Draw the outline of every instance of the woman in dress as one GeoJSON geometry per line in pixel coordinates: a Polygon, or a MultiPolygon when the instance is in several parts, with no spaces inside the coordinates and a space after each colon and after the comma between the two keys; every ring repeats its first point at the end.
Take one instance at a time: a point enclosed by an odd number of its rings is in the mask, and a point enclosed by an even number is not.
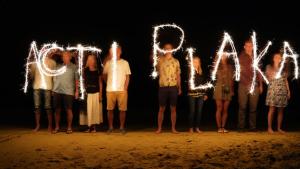
{"type": "Polygon", "coordinates": [[[280,64],[282,60],[282,56],[279,52],[273,55],[273,56],[271,65],[267,65],[266,70],[266,75],[269,81],[266,100],[266,105],[269,106],[268,119],[268,132],[270,133],[274,133],[273,129],[272,128],[273,116],[276,109],[277,109],[278,113],[277,118],[277,128],[278,132],[283,133],[285,132],[282,129],[283,112],[288,103],[288,99],[290,98],[290,93],[289,86],[287,78],[287,72],[283,71],[280,78],[275,78],[276,74],[279,70],[280,64]]]}
{"type": "Polygon", "coordinates": [[[218,133],[228,133],[228,130],[224,129],[227,121],[228,113],[228,109],[231,99],[234,94],[233,83],[234,85],[233,78],[233,71],[232,67],[228,61],[228,60],[227,56],[223,55],[219,67],[217,74],[216,84],[214,93],[214,97],[216,105],[216,121],[218,129],[218,133]]]}

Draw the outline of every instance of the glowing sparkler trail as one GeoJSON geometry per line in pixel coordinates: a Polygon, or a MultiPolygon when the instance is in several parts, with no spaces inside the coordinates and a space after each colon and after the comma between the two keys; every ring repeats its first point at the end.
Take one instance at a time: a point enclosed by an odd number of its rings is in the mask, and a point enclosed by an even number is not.
{"type": "Polygon", "coordinates": [[[66,71],[66,67],[64,66],[59,69],[55,70],[48,68],[48,67],[45,62],[45,60],[48,55],[50,51],[57,50],[63,51],[65,49],[56,45],[58,44],[53,43],[51,44],[45,44],[40,51],[38,57],[39,64],[40,68],[39,71],[41,71],[44,75],[49,76],[57,76],[62,74],[66,71]]]}
{"type": "Polygon", "coordinates": [[[272,43],[269,40],[265,48],[261,51],[259,55],[257,55],[257,49],[256,34],[254,31],[251,37],[253,45],[253,63],[252,61],[253,75],[252,82],[251,84],[249,93],[252,95],[255,89],[256,80],[257,74],[255,73],[259,72],[261,76],[262,76],[266,83],[267,84],[269,84],[269,82],[268,80],[263,73],[259,67],[259,62],[262,58],[267,52],[267,51],[272,43]]]}
{"type": "Polygon", "coordinates": [[[179,50],[182,46],[184,39],[184,33],[183,29],[178,26],[174,24],[164,24],[162,25],[156,26],[154,27],[153,40],[153,71],[151,75],[154,79],[158,76],[158,72],[157,71],[156,66],[158,63],[158,59],[157,52],[160,52],[164,54],[169,53],[173,53],[179,50]],[[179,45],[175,48],[171,50],[166,50],[162,49],[159,47],[159,43],[157,42],[158,32],[160,29],[164,29],[165,28],[171,28],[178,29],[181,33],[180,41],[179,45]]]}
{"type": "Polygon", "coordinates": [[[193,56],[194,50],[193,48],[189,48],[187,49],[188,53],[188,58],[190,67],[190,71],[191,75],[190,73],[189,83],[190,89],[194,90],[199,89],[204,89],[213,88],[213,85],[209,82],[207,82],[207,83],[203,85],[195,86],[194,76],[195,74],[195,69],[193,63],[193,56]]]}
{"type": "Polygon", "coordinates": [[[117,46],[118,46],[116,42],[113,42],[112,47],[111,45],[112,51],[112,73],[113,71],[112,80],[112,87],[113,91],[114,91],[118,90],[116,88],[118,87],[116,87],[117,71],[116,72],[117,66],[117,46]]]}
{"type": "Polygon", "coordinates": [[[283,68],[287,58],[289,57],[293,59],[294,65],[294,78],[297,79],[298,79],[299,73],[298,62],[297,60],[298,56],[293,50],[290,46],[288,42],[285,41],[284,44],[284,48],[283,59],[282,59],[279,71],[277,73],[275,78],[277,79],[281,77],[281,74],[283,70],[283,68]]]}
{"type": "Polygon", "coordinates": [[[88,47],[83,46],[80,44],[78,44],[77,47],[67,47],[67,50],[78,50],[78,66],[79,82],[80,94],[80,99],[84,99],[85,89],[84,85],[83,72],[83,66],[84,52],[86,51],[90,51],[98,53],[101,53],[101,49],[99,49],[95,47],[87,46],[88,47]]]}
{"type": "Polygon", "coordinates": [[[43,45],[42,49],[38,51],[35,41],[32,41],[30,49],[29,54],[27,58],[25,74],[25,81],[23,89],[24,93],[26,93],[28,88],[28,84],[29,66],[33,64],[36,64],[36,67],[40,74],[41,80],[41,88],[43,89],[47,89],[47,85],[45,80],[45,76],[56,76],[61,74],[65,72],[67,68],[63,67],[57,70],[53,70],[49,68],[48,67],[45,62],[45,60],[49,52],[52,50],[58,49],[59,50],[63,50],[63,48],[57,46],[55,43],[51,44],[47,44],[43,45]],[[31,61],[32,56],[34,57],[34,61],[31,61]]]}
{"type": "MultiPolygon", "coordinates": [[[[30,50],[28,56],[26,60],[27,60],[25,68],[25,82],[23,88],[23,92],[26,93],[27,93],[28,87],[28,82],[29,84],[28,80],[29,72],[30,72],[29,67],[30,65],[36,63],[37,59],[38,60],[37,56],[38,54],[38,50],[36,46],[36,42],[34,40],[31,44],[30,50]],[[33,62],[30,60],[32,55],[33,55],[35,62],[33,62]]],[[[42,73],[41,75],[41,80],[43,84],[43,82],[45,83],[43,79],[44,79],[42,73]]]]}
{"type": "MultiPolygon", "coordinates": [[[[41,76],[41,87],[42,89],[46,89],[47,87],[45,79],[45,76],[57,76],[63,74],[66,70],[66,66],[63,66],[59,69],[54,70],[49,68],[45,62],[46,57],[49,55],[49,52],[57,50],[64,51],[65,49],[56,45],[55,43],[49,44],[44,44],[42,48],[38,51],[35,41],[32,41],[30,49],[29,54],[27,58],[25,77],[25,81],[23,89],[24,93],[26,93],[28,88],[29,68],[30,64],[36,64],[37,69],[39,72],[41,76]],[[34,57],[33,60],[35,61],[31,61],[32,56],[34,57]]],[[[84,100],[84,95],[85,89],[84,91],[83,70],[83,66],[84,52],[86,51],[90,51],[98,53],[101,53],[101,49],[99,49],[95,47],[88,46],[86,47],[79,44],[77,47],[68,47],[67,50],[78,50],[79,52],[78,60],[79,64],[78,73],[79,73],[80,89],[81,94],[80,98],[84,100]]]]}
{"type": "Polygon", "coordinates": [[[224,35],[222,43],[217,53],[217,59],[215,63],[214,68],[212,72],[211,78],[214,82],[216,79],[216,75],[218,68],[219,65],[223,55],[226,55],[228,57],[232,56],[234,60],[235,64],[235,80],[238,81],[239,81],[240,77],[240,66],[239,61],[236,50],[234,44],[234,43],[229,34],[225,32],[224,35]],[[232,52],[225,52],[224,50],[227,44],[228,42],[232,50],[232,52]]]}

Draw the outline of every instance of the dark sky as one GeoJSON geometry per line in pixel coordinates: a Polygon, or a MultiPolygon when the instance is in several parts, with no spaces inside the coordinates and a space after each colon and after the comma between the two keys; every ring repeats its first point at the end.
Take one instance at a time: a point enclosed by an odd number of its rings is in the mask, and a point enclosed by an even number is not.
{"type": "MultiPolygon", "coordinates": [[[[175,3],[168,1],[159,2],[151,1],[143,1],[136,3],[124,1],[118,2],[95,1],[87,0],[78,2],[66,1],[18,1],[0,0],[0,11],[1,66],[2,77],[1,82],[1,108],[0,112],[11,117],[32,117],[32,100],[30,94],[24,95],[21,90],[24,80],[24,66],[30,43],[34,40],[40,45],[49,42],[56,42],[63,46],[80,44],[94,45],[104,50],[103,57],[114,39],[122,45],[124,58],[129,61],[132,71],[132,80],[130,85],[129,106],[129,120],[133,123],[137,121],[150,123],[154,123],[157,109],[157,82],[149,77],[151,70],[151,65],[149,57],[151,51],[153,26],[165,23],[175,23],[184,29],[186,36],[182,51],[175,55],[180,60],[183,71],[188,67],[183,56],[186,48],[192,46],[197,49],[197,53],[201,56],[204,68],[208,68],[212,61],[212,57],[220,45],[223,32],[227,31],[233,38],[236,48],[240,51],[244,40],[250,37],[252,31],[256,30],[259,46],[263,47],[268,40],[272,40],[274,44],[269,53],[263,60],[264,65],[268,63],[271,53],[280,50],[283,40],[288,40],[297,52],[300,53],[300,41],[299,12],[297,12],[297,5],[288,1],[280,1],[276,2],[270,1],[221,1],[197,2],[179,1],[175,3]]],[[[186,119],[186,99],[183,95],[179,101],[179,117],[186,119]]],[[[214,109],[207,109],[206,121],[213,123],[214,109]]],[[[298,97],[294,93],[294,100],[290,106],[296,113],[299,109],[296,105],[298,97]]],[[[296,80],[292,82],[295,92],[299,92],[299,85],[296,80]]],[[[261,100],[262,118],[263,122],[266,109],[261,100]]],[[[291,119],[300,116],[296,114],[287,117],[291,119]]],[[[212,100],[206,104],[213,106],[212,100]]],[[[235,104],[231,109],[235,111],[235,104]]],[[[187,77],[182,77],[185,82],[187,77]]]]}

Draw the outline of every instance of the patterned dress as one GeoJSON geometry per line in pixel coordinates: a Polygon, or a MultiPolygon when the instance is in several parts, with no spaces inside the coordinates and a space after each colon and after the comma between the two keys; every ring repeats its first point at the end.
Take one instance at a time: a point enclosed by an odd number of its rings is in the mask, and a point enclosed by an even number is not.
{"type": "Polygon", "coordinates": [[[224,69],[222,65],[220,63],[219,69],[217,73],[216,86],[215,84],[214,98],[215,100],[219,100],[230,101],[232,97],[231,94],[232,93],[231,89],[231,83],[233,76],[233,70],[231,65],[229,65],[228,64],[227,69],[224,69]]]}
{"type": "Polygon", "coordinates": [[[269,82],[267,93],[266,102],[267,107],[268,106],[281,107],[286,107],[288,103],[288,90],[286,84],[286,74],[282,72],[282,76],[278,79],[275,78],[276,73],[277,71],[273,69],[269,64],[266,69],[266,74],[268,75],[270,84],[269,82]]]}

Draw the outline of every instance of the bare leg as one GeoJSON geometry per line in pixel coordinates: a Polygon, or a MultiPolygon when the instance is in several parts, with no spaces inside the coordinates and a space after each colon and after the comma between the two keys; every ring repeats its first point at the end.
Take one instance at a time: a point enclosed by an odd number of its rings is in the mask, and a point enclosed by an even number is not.
{"type": "Polygon", "coordinates": [[[48,131],[51,132],[52,132],[52,127],[53,119],[51,110],[47,110],[48,120],[48,131]]]}
{"type": "Polygon", "coordinates": [[[273,115],[274,113],[275,107],[271,106],[269,106],[268,119],[268,132],[272,134],[273,133],[274,133],[273,129],[272,128],[273,115]]]}
{"type": "Polygon", "coordinates": [[[161,133],[162,128],[162,124],[164,116],[165,107],[161,106],[159,107],[158,118],[158,128],[156,132],[157,134],[161,133]]]}
{"type": "Polygon", "coordinates": [[[278,127],[277,128],[278,132],[283,133],[284,133],[286,132],[282,130],[283,113],[284,109],[284,108],[278,108],[278,113],[277,122],[278,124],[277,125],[278,127]]]}
{"type": "Polygon", "coordinates": [[[36,126],[34,130],[33,131],[35,132],[39,131],[40,127],[40,112],[41,111],[37,110],[35,112],[35,118],[36,126]]]}
{"type": "Polygon", "coordinates": [[[109,129],[113,129],[113,119],[114,117],[113,110],[108,110],[108,117],[109,129]]]}
{"type": "Polygon", "coordinates": [[[120,129],[124,129],[125,127],[126,113],[126,111],[120,111],[119,117],[120,119],[120,129]]]}
{"type": "Polygon", "coordinates": [[[222,127],[221,120],[221,113],[223,108],[223,104],[222,100],[216,100],[216,109],[217,107],[216,114],[216,121],[218,129],[220,129],[222,127]]]}
{"type": "Polygon", "coordinates": [[[67,109],[67,128],[68,130],[72,130],[72,124],[73,116],[72,109],[67,109]]]}
{"type": "Polygon", "coordinates": [[[174,106],[171,106],[171,116],[172,130],[173,133],[177,134],[178,132],[176,129],[176,106],[172,107],[174,106]]]}
{"type": "Polygon", "coordinates": [[[221,125],[223,129],[225,128],[227,120],[228,114],[228,110],[230,102],[231,101],[225,101],[223,105],[222,121],[222,125],[221,125]]]}
{"type": "Polygon", "coordinates": [[[55,112],[55,129],[56,131],[60,129],[60,125],[59,127],[60,121],[60,117],[61,109],[56,109],[55,112]]]}

